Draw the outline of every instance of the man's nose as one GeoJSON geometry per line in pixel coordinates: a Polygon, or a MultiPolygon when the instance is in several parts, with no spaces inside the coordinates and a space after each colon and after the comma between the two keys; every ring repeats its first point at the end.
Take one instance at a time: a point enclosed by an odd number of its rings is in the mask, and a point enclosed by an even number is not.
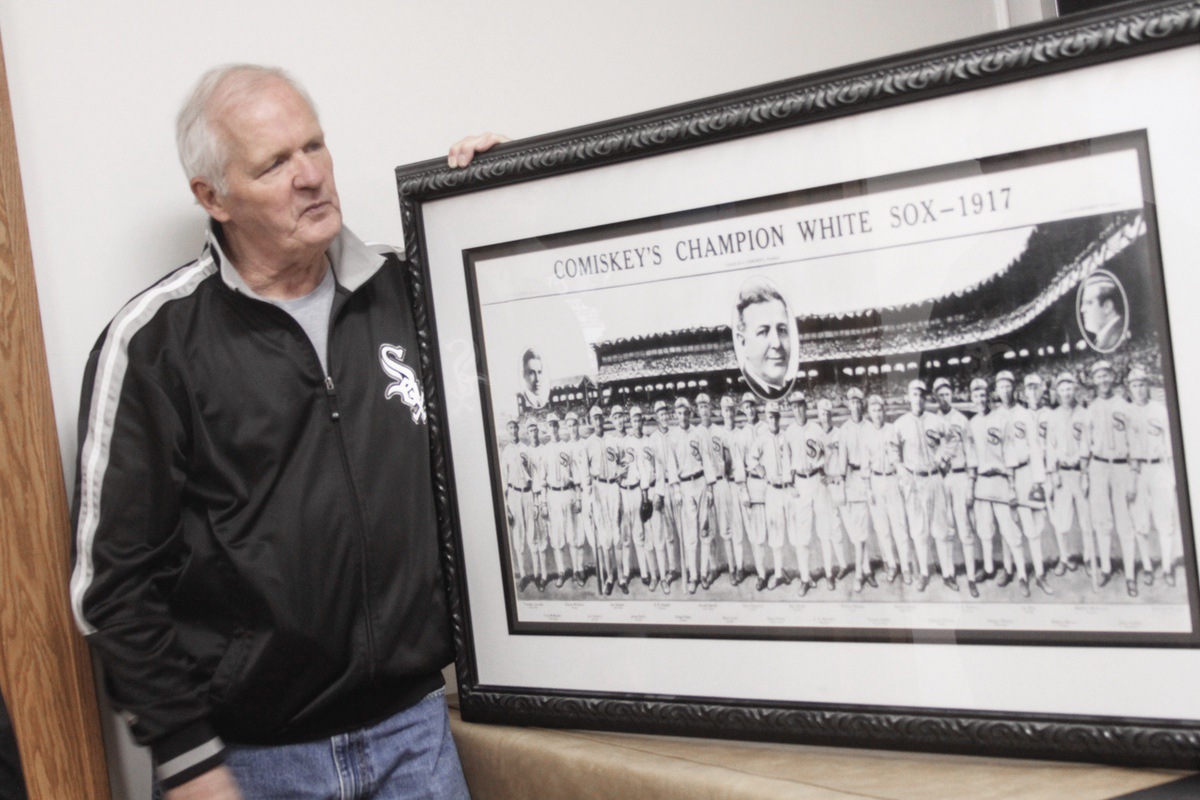
{"type": "Polygon", "coordinates": [[[325,176],[324,171],[311,155],[302,152],[296,159],[296,169],[294,174],[293,183],[296,188],[310,189],[319,187],[323,181],[325,176]]]}

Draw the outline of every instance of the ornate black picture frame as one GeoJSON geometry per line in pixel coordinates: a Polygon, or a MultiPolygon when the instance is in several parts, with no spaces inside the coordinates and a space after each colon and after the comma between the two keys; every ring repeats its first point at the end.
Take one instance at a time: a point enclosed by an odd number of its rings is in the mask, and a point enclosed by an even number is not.
{"type": "MultiPolygon", "coordinates": [[[[430,161],[396,169],[415,315],[419,327],[447,589],[451,599],[462,715],[474,721],[1182,767],[1200,764],[1200,704],[1189,699],[1200,656],[1196,646],[1197,572],[1184,455],[1195,423],[1186,402],[1193,381],[1174,367],[1195,357],[1200,328],[1182,301],[1191,286],[1189,254],[1197,251],[1197,197],[1184,176],[1200,173],[1193,143],[1200,134],[1200,115],[1188,109],[1200,68],[1200,1],[1135,4],[854,66],[497,147],[461,171],[430,161]],[[979,629],[912,627],[863,635],[837,623],[813,636],[813,627],[784,625],[781,635],[758,636],[739,625],[732,636],[705,625],[638,625],[644,609],[677,616],[687,580],[675,584],[676,594],[605,595],[598,565],[573,570],[587,587],[569,595],[513,558],[503,447],[508,420],[546,433],[557,435],[567,413],[584,416],[593,404],[605,412],[636,402],[648,416],[661,397],[743,396],[736,370],[706,367],[703,385],[663,390],[645,376],[616,380],[613,371],[564,377],[541,395],[534,383],[509,408],[509,381],[541,368],[541,342],[562,334],[560,327],[505,337],[481,309],[488,279],[488,259],[546,253],[578,241],[606,243],[622,234],[661,234],[677,222],[735,219],[745,209],[788,207],[781,196],[817,203],[873,196],[920,174],[910,185],[933,186],[951,165],[977,164],[980,176],[1002,163],[1060,163],[1132,140],[1141,160],[1142,202],[1134,216],[1090,215],[1086,246],[1102,250],[1119,230],[1143,230],[1149,267],[1093,263],[1095,276],[1123,286],[1144,269],[1158,300],[1134,296],[1125,325],[1157,330],[1150,379],[1171,410],[1170,444],[1182,544],[1176,599],[1188,628],[1165,635],[1008,635],[979,629]],[[594,605],[631,618],[623,624],[588,624],[594,605]]],[[[1087,387],[1097,364],[1115,361],[1121,392],[1145,359],[1145,349],[1122,361],[1128,331],[1108,345],[1080,318],[1077,360],[999,349],[983,374],[965,372],[954,401],[965,408],[969,379],[982,377],[992,391],[1006,368],[1020,376],[1064,364],[1087,387]]],[[[949,371],[919,358],[899,379],[849,377],[847,385],[903,388],[949,371]]],[[[1045,249],[1083,234],[1042,222],[1045,249]]],[[[1141,590],[1140,608],[1158,609],[1162,578],[1141,590]]],[[[1094,612],[1095,582],[1073,607],[1082,618],[1094,612]]],[[[619,336],[589,337],[592,350],[616,349],[619,336]]],[[[546,507],[555,481],[528,481],[546,507]]],[[[799,315],[799,361],[805,364],[805,316],[799,315]]],[[[1092,465],[1123,458],[1097,447],[1092,465]]],[[[1058,303],[1079,312],[1085,290],[1058,303]]],[[[1009,594],[1014,614],[1035,604],[1009,594]]],[[[818,393],[834,387],[830,375],[815,377],[818,393]]],[[[750,606],[730,588],[718,600],[750,606]]],[[[730,270],[771,264],[730,260],[730,270]]],[[[836,595],[846,608],[861,595],[836,595]]],[[[1118,568],[1112,586],[1126,589],[1118,568]]]]}

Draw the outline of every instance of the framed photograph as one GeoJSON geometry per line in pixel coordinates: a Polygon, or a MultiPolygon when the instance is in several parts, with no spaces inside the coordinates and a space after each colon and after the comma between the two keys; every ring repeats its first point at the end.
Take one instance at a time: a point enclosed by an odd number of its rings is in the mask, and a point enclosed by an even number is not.
{"type": "Polygon", "coordinates": [[[1186,453],[1200,447],[1187,398],[1199,395],[1200,318],[1195,314],[1200,112],[1190,100],[1200,68],[1200,2],[1122,7],[501,146],[459,171],[428,162],[397,169],[422,359],[463,716],[466,720],[1175,766],[1200,764],[1200,586],[1186,453]]]}

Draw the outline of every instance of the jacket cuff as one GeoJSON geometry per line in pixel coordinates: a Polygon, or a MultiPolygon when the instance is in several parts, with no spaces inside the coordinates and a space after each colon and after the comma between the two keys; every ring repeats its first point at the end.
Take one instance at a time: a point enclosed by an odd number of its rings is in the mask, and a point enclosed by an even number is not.
{"type": "Polygon", "coordinates": [[[198,721],[151,744],[151,751],[155,765],[155,776],[164,790],[176,787],[224,763],[225,759],[225,745],[206,721],[198,721]]]}

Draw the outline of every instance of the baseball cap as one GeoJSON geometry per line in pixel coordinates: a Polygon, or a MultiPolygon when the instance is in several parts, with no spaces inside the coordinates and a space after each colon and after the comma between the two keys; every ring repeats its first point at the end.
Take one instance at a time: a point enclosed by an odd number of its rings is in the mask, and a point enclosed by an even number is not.
{"type": "Polygon", "coordinates": [[[856,387],[853,387],[847,390],[846,395],[846,400],[857,399],[861,400],[864,398],[864,394],[862,390],[856,387]]]}
{"type": "Polygon", "coordinates": [[[882,397],[877,394],[871,394],[867,399],[867,403],[868,407],[876,406],[877,405],[881,407],[885,405],[882,397]]]}
{"type": "Polygon", "coordinates": [[[1145,369],[1139,366],[1133,366],[1129,371],[1127,378],[1127,383],[1142,382],[1148,382],[1148,375],[1145,369]]]}
{"type": "Polygon", "coordinates": [[[1112,365],[1109,361],[1103,359],[1094,363],[1090,369],[1090,373],[1094,376],[1101,371],[1107,371],[1111,374],[1113,370],[1112,365]]]}
{"type": "Polygon", "coordinates": [[[691,409],[691,402],[685,397],[681,396],[677,397],[674,403],[675,408],[686,409],[691,409]]]}
{"type": "Polygon", "coordinates": [[[711,399],[708,394],[704,393],[700,393],[696,398],[696,405],[711,405],[711,399]]]}
{"type": "Polygon", "coordinates": [[[538,422],[536,418],[530,418],[526,421],[525,426],[527,428],[538,428],[538,422]]]}
{"type": "Polygon", "coordinates": [[[593,405],[588,412],[588,417],[591,418],[599,417],[603,417],[603,412],[598,405],[593,405]]]}
{"type": "Polygon", "coordinates": [[[656,413],[663,410],[669,410],[670,406],[666,401],[660,399],[655,402],[653,406],[653,411],[656,413]]]}
{"type": "Polygon", "coordinates": [[[933,386],[933,391],[935,392],[942,387],[952,388],[951,381],[947,378],[943,377],[939,377],[934,381],[933,386]]]}
{"type": "Polygon", "coordinates": [[[618,403],[610,408],[609,415],[610,417],[625,416],[625,408],[618,403]]]}
{"type": "Polygon", "coordinates": [[[739,405],[753,405],[757,402],[755,397],[752,393],[748,392],[743,394],[739,405]]]}
{"type": "Polygon", "coordinates": [[[990,388],[987,380],[983,378],[975,378],[970,383],[969,388],[973,393],[975,390],[982,389],[986,390],[990,388]]]}
{"type": "Polygon", "coordinates": [[[569,423],[572,422],[579,422],[579,417],[577,413],[573,411],[570,411],[565,414],[564,420],[569,423]]]}
{"type": "Polygon", "coordinates": [[[915,379],[910,381],[906,390],[910,393],[915,389],[919,389],[923,393],[927,393],[928,389],[926,384],[923,380],[915,379]]]}
{"type": "Polygon", "coordinates": [[[1026,375],[1024,379],[1024,386],[1027,387],[1036,386],[1040,387],[1044,385],[1044,383],[1041,377],[1038,373],[1034,372],[1026,375]]]}
{"type": "Polygon", "coordinates": [[[833,408],[832,402],[826,398],[820,398],[816,404],[816,410],[819,412],[823,411],[832,412],[833,408]]]}
{"type": "Polygon", "coordinates": [[[559,424],[561,421],[557,414],[552,412],[547,415],[545,420],[547,424],[553,423],[554,424],[559,424]]]}
{"type": "Polygon", "coordinates": [[[1001,381],[1006,381],[1011,384],[1015,384],[1016,383],[1014,374],[1010,371],[1006,370],[1002,370],[996,374],[995,381],[998,385],[1001,381]]]}
{"type": "Polygon", "coordinates": [[[720,398],[720,408],[722,411],[727,410],[731,410],[735,408],[736,404],[734,400],[731,396],[725,395],[720,398]]]}
{"type": "Polygon", "coordinates": [[[629,414],[630,418],[637,417],[641,417],[644,415],[641,407],[637,405],[632,405],[629,410],[629,414]]]}
{"type": "Polygon", "coordinates": [[[769,400],[765,402],[764,409],[764,414],[780,414],[780,403],[776,400],[769,400]]]}
{"type": "Polygon", "coordinates": [[[807,405],[807,400],[806,395],[803,391],[797,390],[792,393],[788,398],[788,401],[792,404],[798,404],[802,403],[807,405]]]}
{"type": "Polygon", "coordinates": [[[1065,371],[1058,374],[1055,381],[1056,385],[1064,383],[1076,384],[1076,378],[1071,372],[1065,371]]]}

